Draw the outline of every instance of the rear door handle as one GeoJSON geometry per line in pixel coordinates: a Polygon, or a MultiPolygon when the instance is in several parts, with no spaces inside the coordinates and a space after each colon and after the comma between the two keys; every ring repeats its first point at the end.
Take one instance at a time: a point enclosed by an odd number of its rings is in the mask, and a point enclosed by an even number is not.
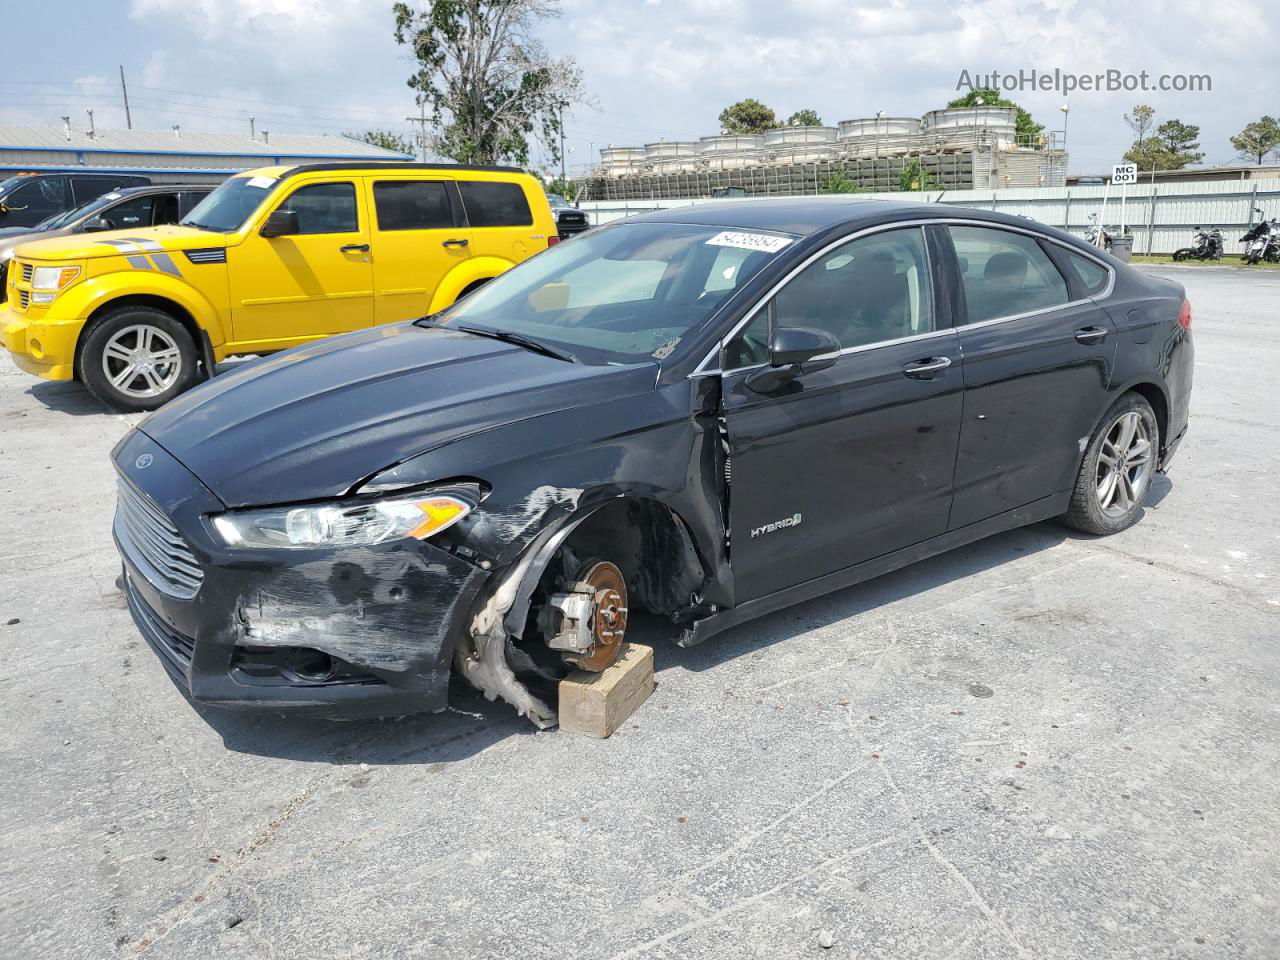
{"type": "Polygon", "coordinates": [[[442,242],[442,246],[447,247],[457,246],[460,247],[465,247],[469,246],[469,239],[465,238],[453,238],[451,239],[447,239],[442,242]]]}
{"type": "Polygon", "coordinates": [[[344,253],[357,253],[355,252],[365,253],[369,252],[371,246],[367,243],[363,243],[361,244],[348,244],[341,247],[340,251],[344,253]]]}
{"type": "Polygon", "coordinates": [[[916,379],[932,379],[934,375],[947,369],[952,364],[949,357],[931,357],[922,360],[907,364],[902,369],[903,374],[908,377],[916,379]]]}
{"type": "Polygon", "coordinates": [[[1109,332],[1106,328],[1099,326],[1090,326],[1076,330],[1075,335],[1076,341],[1082,344],[1093,344],[1102,342],[1106,337],[1109,332]]]}

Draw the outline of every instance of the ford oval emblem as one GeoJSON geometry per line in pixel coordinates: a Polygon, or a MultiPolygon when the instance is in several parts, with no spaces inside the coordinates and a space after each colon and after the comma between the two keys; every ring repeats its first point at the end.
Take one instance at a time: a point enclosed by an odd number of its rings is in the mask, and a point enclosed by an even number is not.
{"type": "Polygon", "coordinates": [[[144,453],[137,458],[135,462],[135,467],[138,469],[145,469],[151,465],[153,461],[153,456],[148,453],[144,453]]]}

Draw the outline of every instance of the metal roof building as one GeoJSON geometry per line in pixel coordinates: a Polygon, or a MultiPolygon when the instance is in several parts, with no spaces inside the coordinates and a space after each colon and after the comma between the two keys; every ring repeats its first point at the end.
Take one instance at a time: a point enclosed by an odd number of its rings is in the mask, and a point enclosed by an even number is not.
{"type": "Polygon", "coordinates": [[[263,166],[341,160],[413,160],[410,156],[340,136],[293,135],[262,132],[252,139],[241,134],[185,132],[176,127],[172,131],[99,129],[91,133],[57,125],[0,124],[0,178],[28,171],[60,172],[125,171],[149,175],[154,182],[191,182],[218,179],[240,171],[263,166]]]}

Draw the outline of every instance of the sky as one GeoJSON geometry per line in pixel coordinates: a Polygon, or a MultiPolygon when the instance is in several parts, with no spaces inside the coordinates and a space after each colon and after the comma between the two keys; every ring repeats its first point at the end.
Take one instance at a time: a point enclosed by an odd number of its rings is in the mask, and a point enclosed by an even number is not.
{"type": "MultiPolygon", "coordinates": [[[[918,116],[955,98],[960,76],[1038,70],[1091,74],[1107,71],[1210,75],[1212,92],[1042,91],[1009,93],[1050,130],[1066,130],[1072,173],[1102,172],[1118,161],[1134,137],[1122,118],[1137,102],[1151,104],[1158,116],[1200,125],[1204,163],[1237,162],[1228,138],[1265,113],[1280,114],[1272,80],[1277,30],[1260,1],[1240,0],[1115,3],[1110,0],[628,0],[561,0],[559,18],[546,21],[539,35],[551,53],[577,59],[590,100],[566,117],[570,167],[586,164],[604,147],[715,134],[721,108],[743,97],[759,98],[783,117],[800,108],[815,108],[826,123],[873,115],[918,116]]],[[[0,122],[59,122],[64,114],[87,130],[89,108],[97,127],[124,127],[118,68],[124,66],[135,128],[246,132],[252,115],[258,131],[334,134],[379,127],[410,134],[407,117],[418,112],[406,81],[413,64],[394,41],[391,0],[61,0],[57,20],[77,26],[47,43],[9,43],[0,72],[0,122]]]]}

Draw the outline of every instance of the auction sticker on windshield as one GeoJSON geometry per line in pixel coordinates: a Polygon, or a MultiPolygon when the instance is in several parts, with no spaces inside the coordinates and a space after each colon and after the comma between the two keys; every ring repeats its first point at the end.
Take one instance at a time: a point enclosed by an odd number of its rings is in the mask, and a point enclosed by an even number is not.
{"type": "Polygon", "coordinates": [[[274,178],[259,175],[249,178],[248,185],[257,188],[267,188],[272,186],[276,182],[274,178]]]}
{"type": "Polygon", "coordinates": [[[706,240],[707,245],[731,247],[763,252],[774,253],[782,249],[793,241],[789,238],[779,237],[774,235],[732,231],[724,231],[706,240]]]}

